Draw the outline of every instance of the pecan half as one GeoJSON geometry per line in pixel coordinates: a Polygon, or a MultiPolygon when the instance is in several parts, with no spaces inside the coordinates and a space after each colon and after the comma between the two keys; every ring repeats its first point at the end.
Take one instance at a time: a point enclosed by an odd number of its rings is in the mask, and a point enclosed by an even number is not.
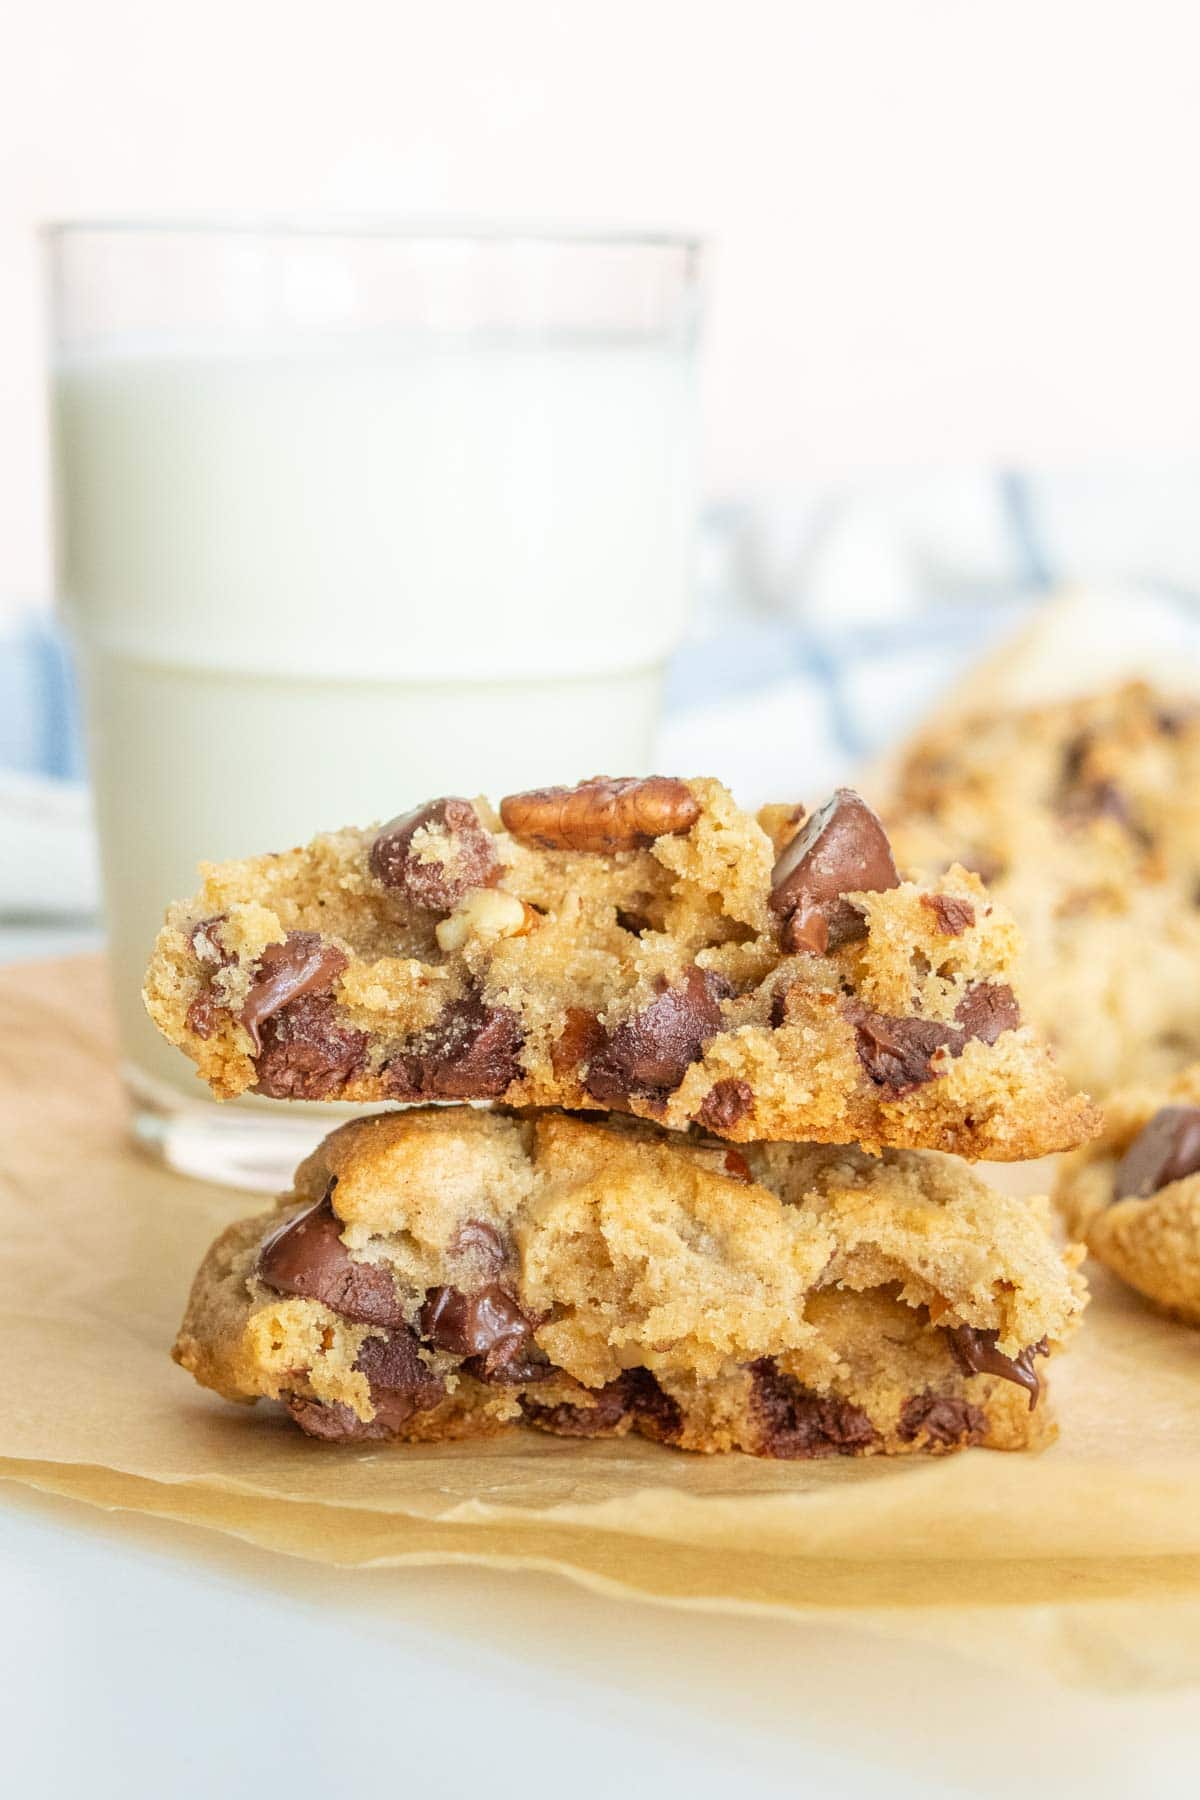
{"type": "Polygon", "coordinates": [[[501,801],[500,812],[505,827],[518,839],[542,848],[602,853],[646,847],[660,836],[685,834],[699,818],[700,806],[682,780],[654,775],[646,778],[620,778],[596,777],[573,788],[551,787],[509,796],[501,801]]]}

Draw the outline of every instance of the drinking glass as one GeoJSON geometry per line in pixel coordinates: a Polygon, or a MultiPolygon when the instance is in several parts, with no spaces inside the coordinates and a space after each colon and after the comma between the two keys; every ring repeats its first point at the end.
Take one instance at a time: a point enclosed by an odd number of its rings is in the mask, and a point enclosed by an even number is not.
{"type": "Polygon", "coordinates": [[[384,225],[91,223],[51,226],[52,372],[60,595],[83,675],[121,1053],[137,1139],[178,1169],[260,1188],[277,1186],[340,1109],[248,1100],[218,1107],[149,1024],[139,999],[142,976],[166,901],[194,890],[198,863],[289,847],[330,826],[388,818],[436,794],[508,791],[593,774],[646,772],[665,662],[684,628],[694,507],[694,402],[700,249],[689,237],[430,232],[384,225]]]}

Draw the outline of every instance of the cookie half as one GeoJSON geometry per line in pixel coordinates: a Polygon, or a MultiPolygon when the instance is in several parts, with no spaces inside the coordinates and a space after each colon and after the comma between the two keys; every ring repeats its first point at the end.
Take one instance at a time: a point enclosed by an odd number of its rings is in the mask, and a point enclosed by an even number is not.
{"type": "Polygon", "coordinates": [[[793,806],[747,816],[716,781],[654,777],[509,796],[495,814],[484,800],[438,799],[378,829],[341,831],[284,854],[207,868],[201,892],[170,911],[144,989],[151,1017],[219,1096],[418,1102],[466,1099],[632,1113],[680,1130],[695,1122],[730,1141],[779,1140],[934,1148],[995,1160],[1023,1159],[1079,1143],[1096,1128],[1094,1109],[1066,1086],[1042,1040],[1024,1023],[1014,986],[1020,939],[1009,915],[964,868],[929,883],[901,879],[879,819],[848,789],[809,816],[793,806]]]}
{"type": "Polygon", "coordinates": [[[1047,1229],[1048,1207],[997,1195],[963,1167],[935,1155],[898,1151],[874,1159],[855,1147],[763,1145],[736,1150],[700,1133],[682,1137],[633,1120],[593,1123],[558,1112],[515,1114],[417,1107],[343,1125],[300,1167],[293,1190],[273,1211],[230,1228],[212,1248],[199,1272],[173,1354],[200,1382],[234,1400],[278,1400],[310,1436],[336,1442],[464,1438],[519,1427],[583,1438],[635,1433],[689,1450],[795,1458],[1041,1446],[1055,1435],[1044,1391],[1044,1361],[1074,1330],[1086,1298],[1074,1252],[1061,1253],[1047,1229]]]}

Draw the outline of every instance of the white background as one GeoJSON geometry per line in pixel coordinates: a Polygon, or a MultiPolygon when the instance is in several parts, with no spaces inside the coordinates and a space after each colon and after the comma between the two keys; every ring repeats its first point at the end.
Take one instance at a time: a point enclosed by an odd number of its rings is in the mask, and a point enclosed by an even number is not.
{"type": "Polygon", "coordinates": [[[328,209],[692,225],[714,239],[707,390],[709,492],[785,490],[804,474],[993,457],[1063,461],[1193,447],[1200,410],[1196,10],[1184,0],[635,0],[203,0],[12,0],[0,10],[0,593],[45,591],[49,565],[35,220],[84,212],[328,209]]]}

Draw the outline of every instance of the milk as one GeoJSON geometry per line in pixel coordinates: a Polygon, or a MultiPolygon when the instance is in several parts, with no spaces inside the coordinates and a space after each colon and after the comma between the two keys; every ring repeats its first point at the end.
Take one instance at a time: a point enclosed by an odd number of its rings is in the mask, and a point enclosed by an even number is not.
{"type": "Polygon", "coordinates": [[[199,343],[104,342],[60,360],[55,372],[61,589],[83,662],[122,1045],[140,1086],[199,1092],[184,1060],[160,1042],[142,1013],[137,991],[165,901],[194,890],[197,862],[289,846],[331,825],[385,818],[438,793],[504,792],[549,781],[645,769],[664,660],[683,629],[692,493],[691,361],[686,346],[649,337],[358,334],[351,340],[239,345],[236,355],[199,343]]]}

